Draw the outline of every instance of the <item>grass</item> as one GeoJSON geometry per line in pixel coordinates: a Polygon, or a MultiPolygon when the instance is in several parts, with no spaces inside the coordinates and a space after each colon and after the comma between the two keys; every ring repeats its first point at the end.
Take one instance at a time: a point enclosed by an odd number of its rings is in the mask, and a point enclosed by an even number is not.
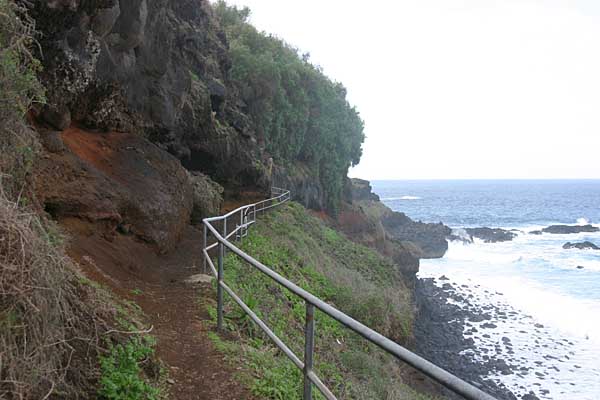
{"type": "MultiPolygon", "coordinates": [[[[301,287],[383,334],[403,344],[412,341],[413,308],[409,292],[394,264],[369,248],[354,243],[309,214],[302,206],[292,203],[263,217],[240,246],[243,250],[301,287]]],[[[315,316],[315,368],[318,375],[339,398],[356,399],[424,399],[404,383],[399,366],[393,358],[318,310],[315,316]]],[[[270,341],[233,301],[226,296],[225,313],[225,329],[238,336],[239,340],[229,341],[214,334],[211,337],[217,348],[230,356],[231,360],[245,365],[240,377],[258,397],[272,399],[301,399],[302,373],[270,341]]],[[[305,303],[286,289],[275,284],[271,279],[242,262],[233,253],[225,257],[225,281],[268,326],[302,359],[304,342],[305,303]]],[[[209,312],[215,317],[214,307],[209,307],[209,312]]],[[[314,398],[323,398],[319,393],[314,398]]]]}

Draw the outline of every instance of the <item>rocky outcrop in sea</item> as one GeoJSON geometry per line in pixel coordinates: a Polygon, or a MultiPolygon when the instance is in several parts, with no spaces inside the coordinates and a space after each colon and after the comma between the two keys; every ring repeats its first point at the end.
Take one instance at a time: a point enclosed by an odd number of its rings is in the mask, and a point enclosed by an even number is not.
{"type": "Polygon", "coordinates": [[[585,225],[553,225],[548,227],[541,230],[542,233],[561,234],[589,233],[596,232],[600,231],[600,228],[594,226],[590,224],[585,225]]]}
{"type": "Polygon", "coordinates": [[[583,249],[600,250],[600,247],[591,242],[587,241],[583,241],[585,242],[574,243],[568,242],[563,245],[563,249],[583,249]]]}
{"type": "Polygon", "coordinates": [[[499,228],[478,227],[480,228],[465,228],[465,230],[470,236],[478,238],[482,240],[486,243],[494,243],[498,242],[511,241],[518,235],[514,232],[499,228]]]}

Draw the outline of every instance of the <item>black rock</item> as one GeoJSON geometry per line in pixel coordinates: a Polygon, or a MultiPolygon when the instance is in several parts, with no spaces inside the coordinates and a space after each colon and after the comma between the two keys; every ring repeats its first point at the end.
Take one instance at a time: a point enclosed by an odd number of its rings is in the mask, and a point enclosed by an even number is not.
{"type": "Polygon", "coordinates": [[[546,228],[542,229],[542,232],[550,233],[555,234],[569,234],[585,232],[589,233],[590,232],[596,232],[600,231],[600,228],[588,224],[586,225],[553,225],[546,228]]]}
{"type": "Polygon", "coordinates": [[[585,249],[600,250],[600,247],[599,247],[593,243],[588,241],[583,241],[585,242],[580,242],[574,243],[568,242],[563,245],[563,249],[574,249],[572,248],[581,249],[585,249]]]}
{"type": "Polygon", "coordinates": [[[540,230],[533,230],[535,231],[530,231],[529,234],[536,235],[541,235],[543,232],[540,230]]]}
{"type": "Polygon", "coordinates": [[[71,114],[69,109],[65,107],[53,107],[46,105],[43,110],[40,116],[43,120],[43,121],[47,123],[52,127],[60,131],[61,131],[67,128],[71,125],[71,114]]]}
{"type": "MultiPolygon", "coordinates": [[[[477,349],[473,339],[469,337],[465,338],[463,333],[472,333],[477,330],[468,321],[488,319],[480,317],[484,311],[470,303],[467,295],[458,291],[444,291],[435,285],[435,279],[417,279],[415,295],[418,311],[415,323],[415,334],[419,339],[416,344],[416,352],[430,361],[478,387],[499,400],[517,400],[518,397],[502,384],[483,378],[485,375],[499,372],[507,375],[515,372],[517,367],[509,364],[503,360],[498,360],[495,350],[485,348],[477,349]],[[478,352],[481,357],[481,362],[476,362],[464,351],[478,352]],[[468,307],[460,307],[447,301],[449,298],[465,303],[468,307]]],[[[491,336],[484,334],[481,336],[489,338],[491,336]]],[[[494,314],[499,310],[493,309],[494,314]]]]}
{"type": "Polygon", "coordinates": [[[381,222],[391,238],[397,241],[406,241],[411,242],[418,246],[422,252],[422,258],[442,258],[448,249],[448,243],[446,238],[450,236],[452,231],[449,227],[441,223],[429,223],[417,222],[400,212],[392,212],[382,217],[381,222]]]}
{"type": "Polygon", "coordinates": [[[510,241],[518,235],[510,231],[499,228],[479,227],[481,228],[466,228],[465,231],[470,235],[477,238],[482,239],[486,243],[492,243],[499,242],[510,241]]]}

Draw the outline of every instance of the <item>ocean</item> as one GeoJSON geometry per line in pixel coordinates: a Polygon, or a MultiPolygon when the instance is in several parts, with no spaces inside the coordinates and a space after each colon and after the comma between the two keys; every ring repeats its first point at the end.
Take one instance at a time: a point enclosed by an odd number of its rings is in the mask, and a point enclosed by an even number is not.
{"type": "Polygon", "coordinates": [[[600,180],[457,180],[453,181],[372,181],[373,190],[389,208],[406,214],[413,219],[425,222],[441,222],[456,230],[467,227],[482,227],[514,229],[517,235],[511,242],[487,243],[476,239],[474,243],[450,241],[448,253],[441,259],[421,260],[419,278],[435,278],[439,288],[447,282],[477,303],[482,310],[491,307],[505,311],[491,321],[493,328],[481,327],[486,322],[470,323],[463,334],[473,340],[475,350],[464,353],[476,363],[487,357],[496,357],[513,366],[511,373],[490,373],[486,378],[503,384],[518,397],[530,393],[541,399],[561,399],[600,400],[600,250],[562,249],[566,242],[590,241],[600,246],[600,233],[552,234],[533,235],[528,233],[555,224],[590,224],[600,227],[600,180]]]}

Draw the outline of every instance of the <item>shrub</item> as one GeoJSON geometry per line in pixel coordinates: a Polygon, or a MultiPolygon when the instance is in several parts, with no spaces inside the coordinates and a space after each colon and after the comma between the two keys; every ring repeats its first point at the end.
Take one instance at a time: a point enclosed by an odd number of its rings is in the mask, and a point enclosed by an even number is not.
{"type": "Polygon", "coordinates": [[[17,5],[13,0],[0,0],[0,121],[19,121],[29,109],[32,103],[38,101],[44,101],[44,91],[36,75],[41,69],[41,64],[32,53],[32,48],[35,44],[35,23],[27,14],[25,6],[17,5]]]}
{"type": "Polygon", "coordinates": [[[24,116],[34,102],[44,102],[44,90],[37,78],[36,74],[41,68],[40,62],[33,56],[32,48],[35,44],[34,35],[34,22],[28,16],[24,7],[16,4],[13,0],[0,0],[0,182],[4,188],[5,194],[13,197],[18,196],[31,169],[35,155],[39,147],[36,136],[24,123],[24,116]]]}

